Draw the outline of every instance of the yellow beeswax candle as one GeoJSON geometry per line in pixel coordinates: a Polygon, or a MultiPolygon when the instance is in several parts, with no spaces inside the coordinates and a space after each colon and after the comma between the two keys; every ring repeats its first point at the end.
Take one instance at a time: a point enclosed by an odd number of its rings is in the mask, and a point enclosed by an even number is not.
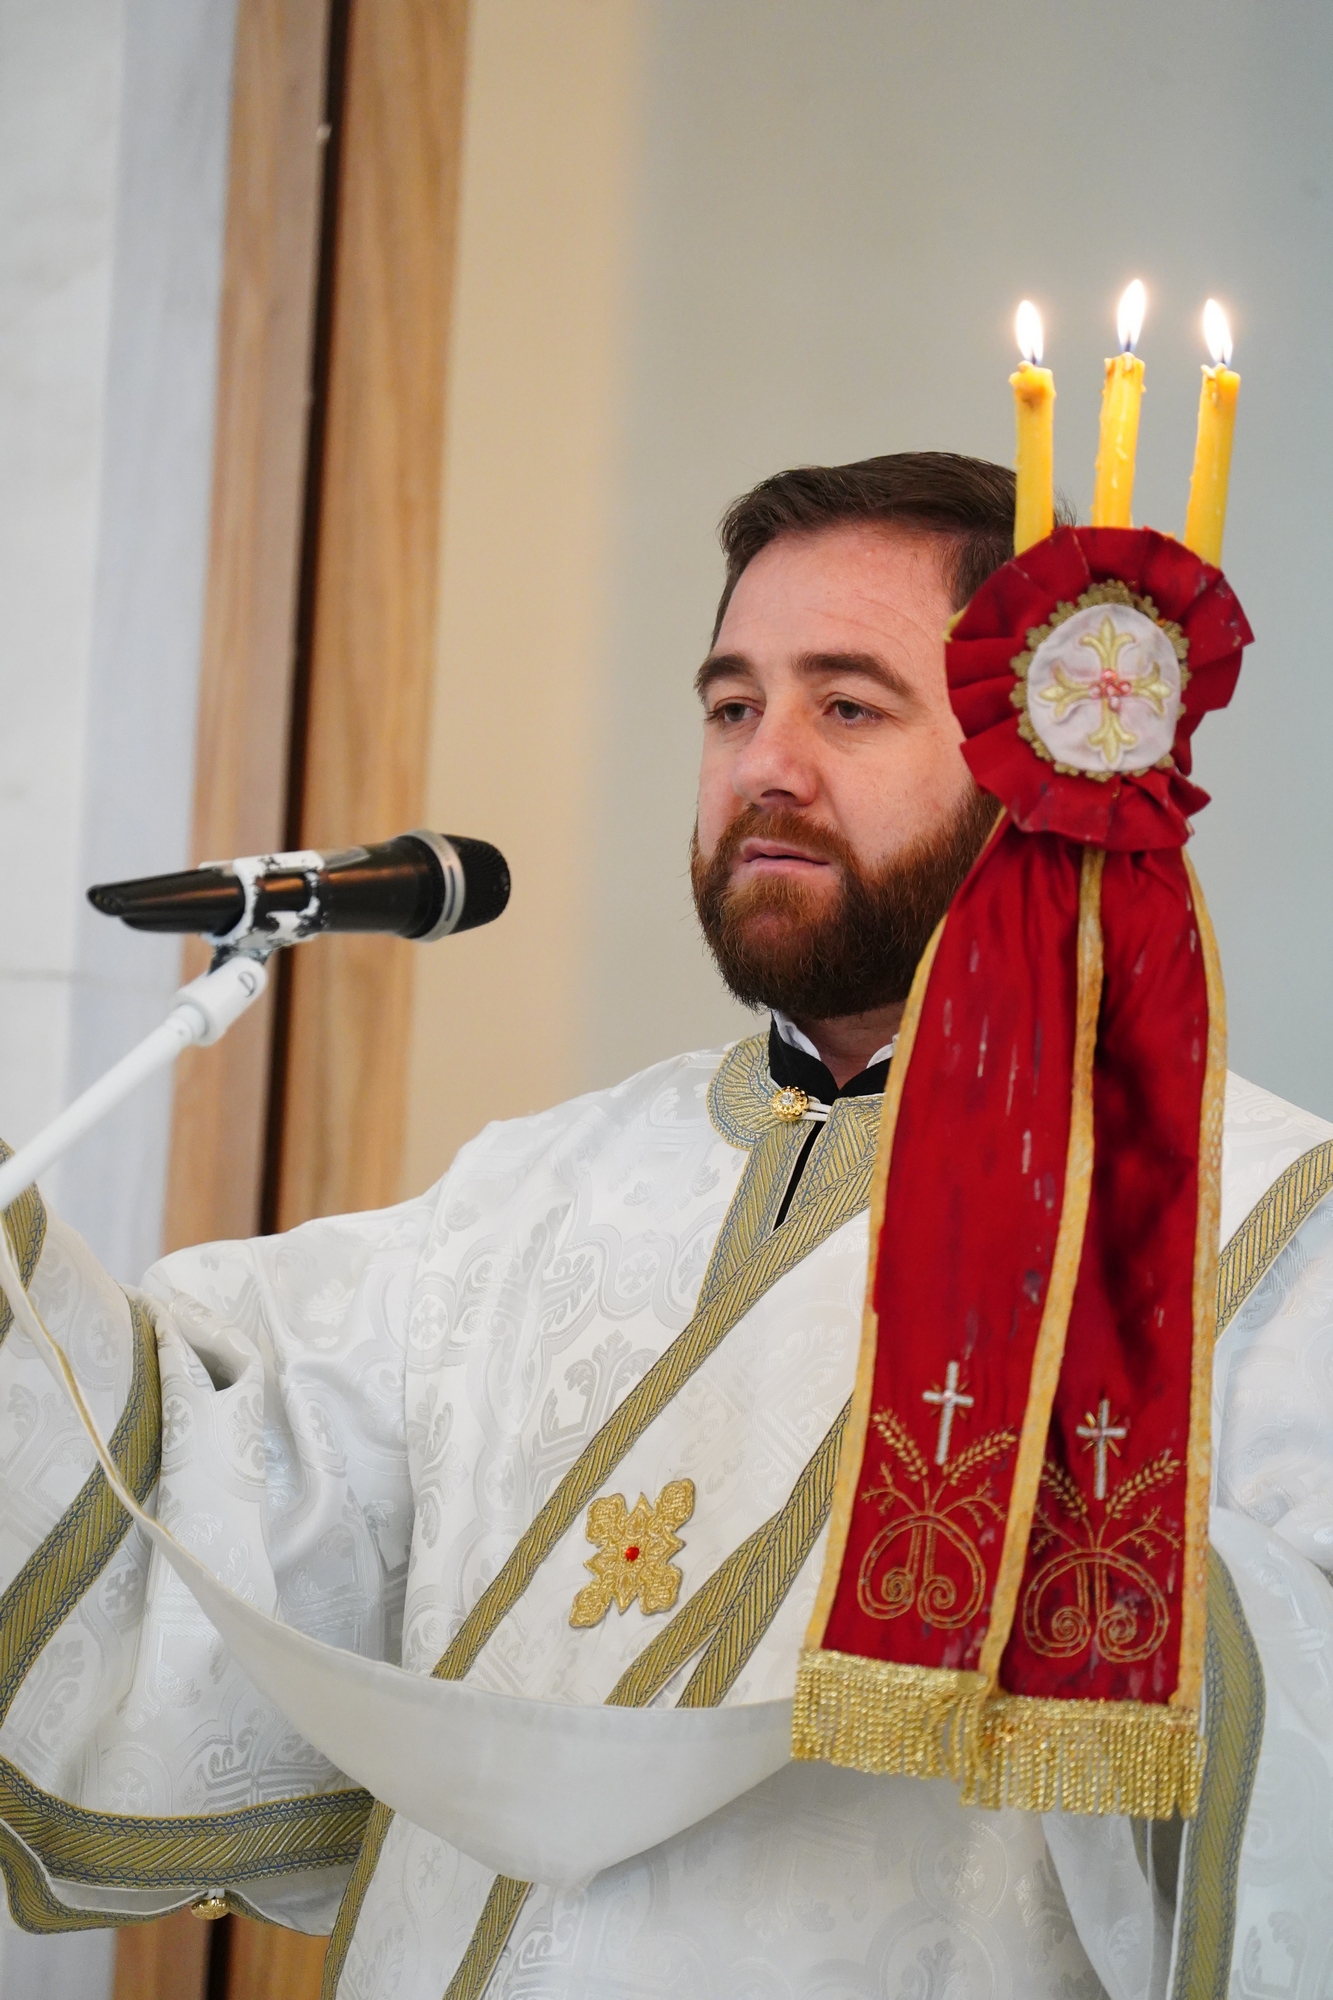
{"type": "Polygon", "coordinates": [[[1205,334],[1215,365],[1203,369],[1197,437],[1184,536],[1185,545],[1204,560],[1220,567],[1234,426],[1240,378],[1228,365],[1233,350],[1226,315],[1216,300],[1208,300],[1204,316],[1205,334]]]}
{"type": "Polygon", "coordinates": [[[1053,407],[1055,394],[1052,371],[1041,367],[1043,332],[1039,314],[1031,301],[1024,300],[1017,311],[1016,330],[1023,363],[1009,379],[1014,391],[1017,435],[1014,546],[1016,555],[1049,535],[1053,525],[1053,407]]]}
{"type": "Polygon", "coordinates": [[[1144,364],[1133,351],[1141,329],[1146,297],[1141,281],[1135,280],[1121,297],[1118,315],[1118,329],[1123,352],[1107,361],[1091,517],[1092,526],[1130,527],[1139,414],[1144,384],[1144,364]]]}

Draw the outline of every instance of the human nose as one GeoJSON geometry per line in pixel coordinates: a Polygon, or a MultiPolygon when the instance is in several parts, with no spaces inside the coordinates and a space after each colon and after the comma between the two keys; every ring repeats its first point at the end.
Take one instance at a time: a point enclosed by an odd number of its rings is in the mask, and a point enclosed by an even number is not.
{"type": "Polygon", "coordinates": [[[807,808],[814,803],[819,791],[818,771],[808,730],[800,717],[771,702],[738,757],[732,774],[736,794],[747,803],[769,810],[807,808]]]}

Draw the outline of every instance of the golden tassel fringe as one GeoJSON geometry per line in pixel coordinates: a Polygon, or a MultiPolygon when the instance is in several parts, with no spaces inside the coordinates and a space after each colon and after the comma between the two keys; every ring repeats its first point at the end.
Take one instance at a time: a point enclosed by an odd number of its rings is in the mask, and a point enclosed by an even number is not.
{"type": "Polygon", "coordinates": [[[987,1692],[986,1678],[978,1672],[881,1662],[828,1650],[813,1650],[802,1654],[796,1685],[793,1718],[793,1758],[817,1760],[870,1773],[962,1778],[964,1771],[964,1745],[987,1692]]]}
{"type": "Polygon", "coordinates": [[[999,1694],[985,1704],[979,1729],[970,1742],[962,1801],[987,1807],[1094,1814],[1111,1813],[1147,1818],[1192,1817],[1197,1810],[1205,1757],[1197,1711],[1183,1707],[1122,1701],[1043,1699],[999,1694]]]}
{"type": "Polygon", "coordinates": [[[868,1772],[960,1780],[963,1802],[990,1808],[1122,1814],[1147,1818],[1192,1817],[1197,1809],[1205,1756],[1197,1711],[1169,1705],[988,1695],[985,1677],[976,1672],[880,1662],[827,1650],[803,1653],[797,1681],[793,1720],[793,1756],[868,1772]]]}

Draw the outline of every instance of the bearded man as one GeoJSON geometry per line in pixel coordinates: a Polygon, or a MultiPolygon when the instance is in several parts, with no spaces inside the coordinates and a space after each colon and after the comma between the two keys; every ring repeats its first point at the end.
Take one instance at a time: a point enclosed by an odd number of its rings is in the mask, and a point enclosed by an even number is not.
{"type": "MultiPolygon", "coordinates": [[[[728,570],[712,648],[698,675],[704,742],[692,868],[698,915],[723,977],[741,1002],[772,1014],[766,1031],[725,1050],[689,1053],[542,1115],[487,1128],[430,1193],[382,1214],[313,1222],[281,1238],[176,1253],[127,1301],[54,1217],[12,1217],[34,1303],[71,1357],[130,1483],[231,1588],[300,1630],[363,1655],[547,1703],[733,1705],[790,1697],[825,1547],[829,1481],[855,1371],[867,1258],[866,1212],[880,1104],[914,967],[997,817],[965,767],[942,664],[948,620],[1012,551],[1013,477],[998,467],[941,453],[778,474],[734,505],[722,528],[728,570]],[[584,1476],[610,1438],[600,1484],[584,1476]]],[[[1333,1597],[1320,1567],[1333,1547],[1333,1374],[1321,1364],[1333,1318],[1333,1127],[1233,1078],[1227,1107],[1222,1226],[1250,1294],[1220,1344],[1216,1541],[1244,1609],[1221,1677],[1230,1734],[1209,1750],[1234,1806],[1182,1874],[1178,1824],[966,1808],[950,1782],[793,1763],[698,1824],[571,1889],[508,1881],[457,1845],[366,1802],[250,1682],[171,1571],[101,1487],[83,1436],[18,1327],[0,1349],[4,1470],[0,1855],[15,1916],[37,1930],[144,1917],[182,1904],[246,1909],[332,1938],[325,1992],[345,2000],[884,1995],[886,2000],[1140,2000],[1145,1994],[1314,1993],[1330,1961],[1330,1685],[1318,1650],[1333,1632],[1333,1597]]],[[[967,1185],[968,1133],[957,1132],[958,1179],[967,1185]]]]}

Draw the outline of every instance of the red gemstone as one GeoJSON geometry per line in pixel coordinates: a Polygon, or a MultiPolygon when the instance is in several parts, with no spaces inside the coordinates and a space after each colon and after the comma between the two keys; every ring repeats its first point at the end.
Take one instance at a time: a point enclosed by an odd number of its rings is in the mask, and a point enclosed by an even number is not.
{"type": "Polygon", "coordinates": [[[630,1545],[624,1552],[624,1559],[629,1562],[633,1562],[637,1560],[640,1554],[640,1548],[636,1545],[630,1545]]]}

